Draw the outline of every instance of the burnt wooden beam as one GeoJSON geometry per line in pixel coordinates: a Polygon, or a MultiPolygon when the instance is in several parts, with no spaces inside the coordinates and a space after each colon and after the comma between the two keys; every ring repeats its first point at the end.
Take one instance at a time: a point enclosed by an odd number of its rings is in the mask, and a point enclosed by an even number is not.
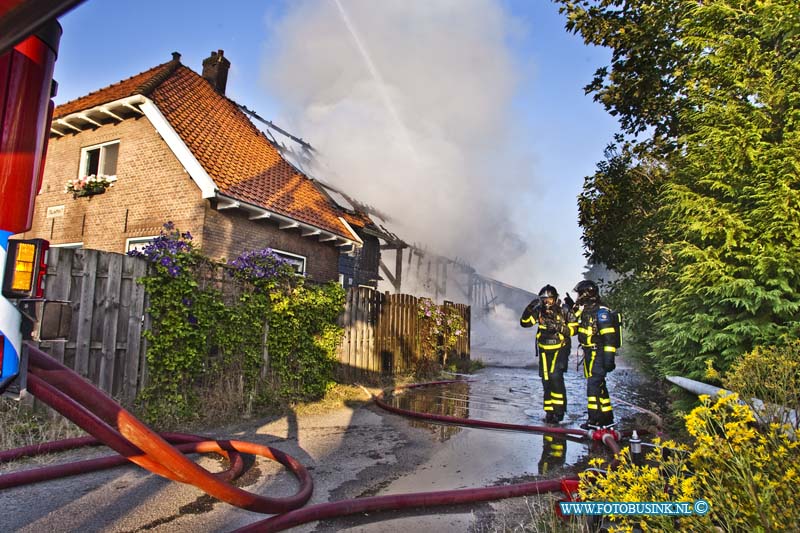
{"type": "Polygon", "coordinates": [[[396,293],[401,293],[402,275],[402,267],[403,249],[399,247],[396,252],[395,265],[395,282],[393,283],[396,293]]]}
{"type": "Polygon", "coordinates": [[[390,271],[381,259],[380,263],[380,267],[381,269],[388,279],[393,286],[395,285],[395,277],[390,271]]]}

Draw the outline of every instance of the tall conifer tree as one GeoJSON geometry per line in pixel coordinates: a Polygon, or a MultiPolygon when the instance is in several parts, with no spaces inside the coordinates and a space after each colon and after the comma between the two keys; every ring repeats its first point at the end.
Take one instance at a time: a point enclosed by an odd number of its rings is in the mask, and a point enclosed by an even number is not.
{"type": "MultiPolygon", "coordinates": [[[[800,146],[800,4],[794,0],[715,0],[709,1],[615,0],[579,1],[557,0],[568,17],[568,28],[583,35],[587,42],[611,46],[614,51],[611,69],[601,69],[587,89],[613,113],[619,115],[624,132],[640,157],[626,162],[630,173],[648,158],[661,179],[635,203],[655,206],[642,224],[655,234],[650,237],[661,245],[659,253],[630,253],[630,225],[610,226],[613,212],[595,214],[585,205],[586,186],[580,204],[586,244],[591,255],[627,261],[618,296],[637,308],[648,327],[649,355],[660,372],[702,377],[707,358],[723,369],[755,345],[776,344],[800,337],[800,146]],[[611,252],[591,248],[598,245],[612,247],[611,252]]],[[[613,208],[626,203],[614,198],[622,188],[607,187],[597,174],[586,179],[591,196],[605,198],[592,209],[613,208]]],[[[597,168],[607,178],[614,168],[606,163],[597,168]]]]}

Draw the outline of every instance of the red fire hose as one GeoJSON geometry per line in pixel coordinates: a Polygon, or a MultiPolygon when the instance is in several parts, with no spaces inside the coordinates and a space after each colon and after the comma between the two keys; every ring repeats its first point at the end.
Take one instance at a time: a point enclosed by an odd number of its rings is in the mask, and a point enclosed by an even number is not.
{"type": "MultiPolygon", "coordinates": [[[[200,436],[177,433],[155,433],[102,392],[34,346],[29,346],[29,364],[28,385],[30,392],[94,436],[20,448],[0,453],[0,463],[21,457],[103,443],[121,455],[46,467],[0,476],[0,489],[106,468],[132,462],[166,478],[194,485],[214,497],[245,509],[268,514],[283,513],[241,528],[237,532],[278,531],[304,523],[359,513],[396,509],[419,508],[487,501],[564,490],[564,486],[575,487],[577,476],[502,486],[371,497],[312,505],[301,508],[311,496],[313,483],[306,469],[292,457],[276,449],[247,442],[210,440],[200,436]],[[240,453],[259,455],[284,464],[298,479],[300,486],[296,494],[286,498],[271,498],[246,492],[227,483],[242,473],[243,465],[240,453]],[[230,467],[223,472],[211,473],[186,458],[182,453],[218,453],[230,460],[230,467]]],[[[470,419],[412,411],[395,407],[383,400],[383,393],[372,398],[383,409],[405,416],[475,427],[558,434],[567,438],[600,440],[616,455],[619,451],[619,433],[611,430],[592,431],[544,426],[531,426],[470,419]]],[[[454,383],[454,380],[404,386],[408,388],[454,383]]]]}
{"type": "Polygon", "coordinates": [[[233,533],[276,532],[308,522],[339,517],[358,513],[452,505],[502,499],[506,498],[560,491],[562,486],[562,479],[578,479],[575,477],[491,487],[369,497],[312,505],[248,525],[238,529],[233,533]]]}
{"type": "MultiPolygon", "coordinates": [[[[383,400],[385,391],[380,394],[372,397],[375,403],[385,410],[409,417],[467,426],[541,433],[548,433],[584,438],[589,436],[589,432],[581,429],[574,429],[546,426],[535,426],[505,423],[475,419],[468,419],[446,415],[441,415],[429,413],[423,413],[396,407],[383,400]]],[[[466,383],[462,380],[448,380],[426,383],[412,384],[394,388],[392,391],[455,383],[466,383]]]]}
{"type": "MultiPolygon", "coordinates": [[[[239,528],[233,533],[276,532],[309,522],[367,512],[429,507],[489,501],[521,496],[564,491],[567,486],[570,492],[577,486],[578,476],[569,476],[556,479],[500,486],[369,497],[312,505],[298,509],[239,528]]],[[[617,441],[621,434],[612,430],[591,431],[545,426],[531,426],[462,418],[408,410],[392,406],[383,399],[385,392],[371,398],[382,408],[404,416],[473,427],[558,434],[567,437],[589,438],[603,442],[615,455],[620,451],[617,441]]],[[[392,391],[465,382],[449,380],[408,385],[391,389],[392,391]]]]}
{"type": "MultiPolygon", "coordinates": [[[[233,472],[218,477],[186,458],[182,453],[120,406],[112,399],[84,380],[76,373],[54,360],[34,346],[28,345],[29,362],[28,387],[33,394],[131,462],[169,479],[193,485],[216,498],[242,508],[263,513],[281,513],[301,506],[307,502],[312,493],[313,483],[305,467],[289,455],[270,447],[239,441],[219,441],[199,440],[182,445],[200,453],[218,453],[230,457],[229,453],[238,452],[260,455],[285,465],[298,479],[300,486],[296,494],[285,498],[272,498],[250,493],[227,483],[226,478],[235,476],[238,460],[231,458],[233,472]]],[[[26,473],[22,472],[18,475],[25,481],[26,473]]],[[[30,476],[43,476],[41,472],[30,476]]]]}

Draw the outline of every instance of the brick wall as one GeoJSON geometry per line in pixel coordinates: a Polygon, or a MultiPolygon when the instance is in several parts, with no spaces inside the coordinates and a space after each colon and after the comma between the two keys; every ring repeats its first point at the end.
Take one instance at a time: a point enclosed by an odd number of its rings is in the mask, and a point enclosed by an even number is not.
{"type": "Polygon", "coordinates": [[[219,212],[209,208],[206,213],[206,225],[203,236],[203,249],[208,256],[231,261],[244,251],[271,248],[306,257],[306,273],[311,279],[322,282],[338,280],[338,265],[339,249],[329,243],[320,242],[318,236],[301,237],[299,229],[280,230],[275,222],[268,219],[249,220],[247,213],[230,210],[219,212]]]}
{"type": "Polygon", "coordinates": [[[85,248],[124,253],[127,238],[157,235],[165,221],[171,220],[183,231],[191,231],[193,235],[201,235],[206,202],[202,199],[198,188],[146,118],[141,117],[62,137],[50,139],[41,192],[36,198],[31,231],[24,234],[26,238],[37,237],[48,239],[53,244],[82,242],[85,248]],[[63,191],[67,180],[78,178],[81,148],[120,139],[116,182],[104,194],[73,199],[72,195],[63,191]],[[59,216],[47,218],[48,207],[60,211],[59,216]]]}

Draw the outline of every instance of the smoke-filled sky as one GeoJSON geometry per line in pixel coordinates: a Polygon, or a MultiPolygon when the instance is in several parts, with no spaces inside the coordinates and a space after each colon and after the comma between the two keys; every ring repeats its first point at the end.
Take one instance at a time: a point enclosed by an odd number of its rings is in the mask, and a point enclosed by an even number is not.
{"type": "Polygon", "coordinates": [[[182,54],[182,63],[197,71],[211,50],[223,49],[232,63],[226,94],[312,144],[321,154],[316,176],[393,216],[391,229],[405,240],[472,264],[482,274],[533,291],[550,282],[562,292],[574,286],[584,269],[576,202],[585,175],[592,172],[615,128],[614,121],[582,91],[595,69],[608,61],[607,51],[585,47],[577,37],[566,34],[557,7],[544,0],[302,0],[271,2],[253,0],[164,2],[150,0],[88,0],[60,19],[64,29],[55,76],[60,85],[57,103],[67,101],[167,61],[174,50],[182,54]]]}

